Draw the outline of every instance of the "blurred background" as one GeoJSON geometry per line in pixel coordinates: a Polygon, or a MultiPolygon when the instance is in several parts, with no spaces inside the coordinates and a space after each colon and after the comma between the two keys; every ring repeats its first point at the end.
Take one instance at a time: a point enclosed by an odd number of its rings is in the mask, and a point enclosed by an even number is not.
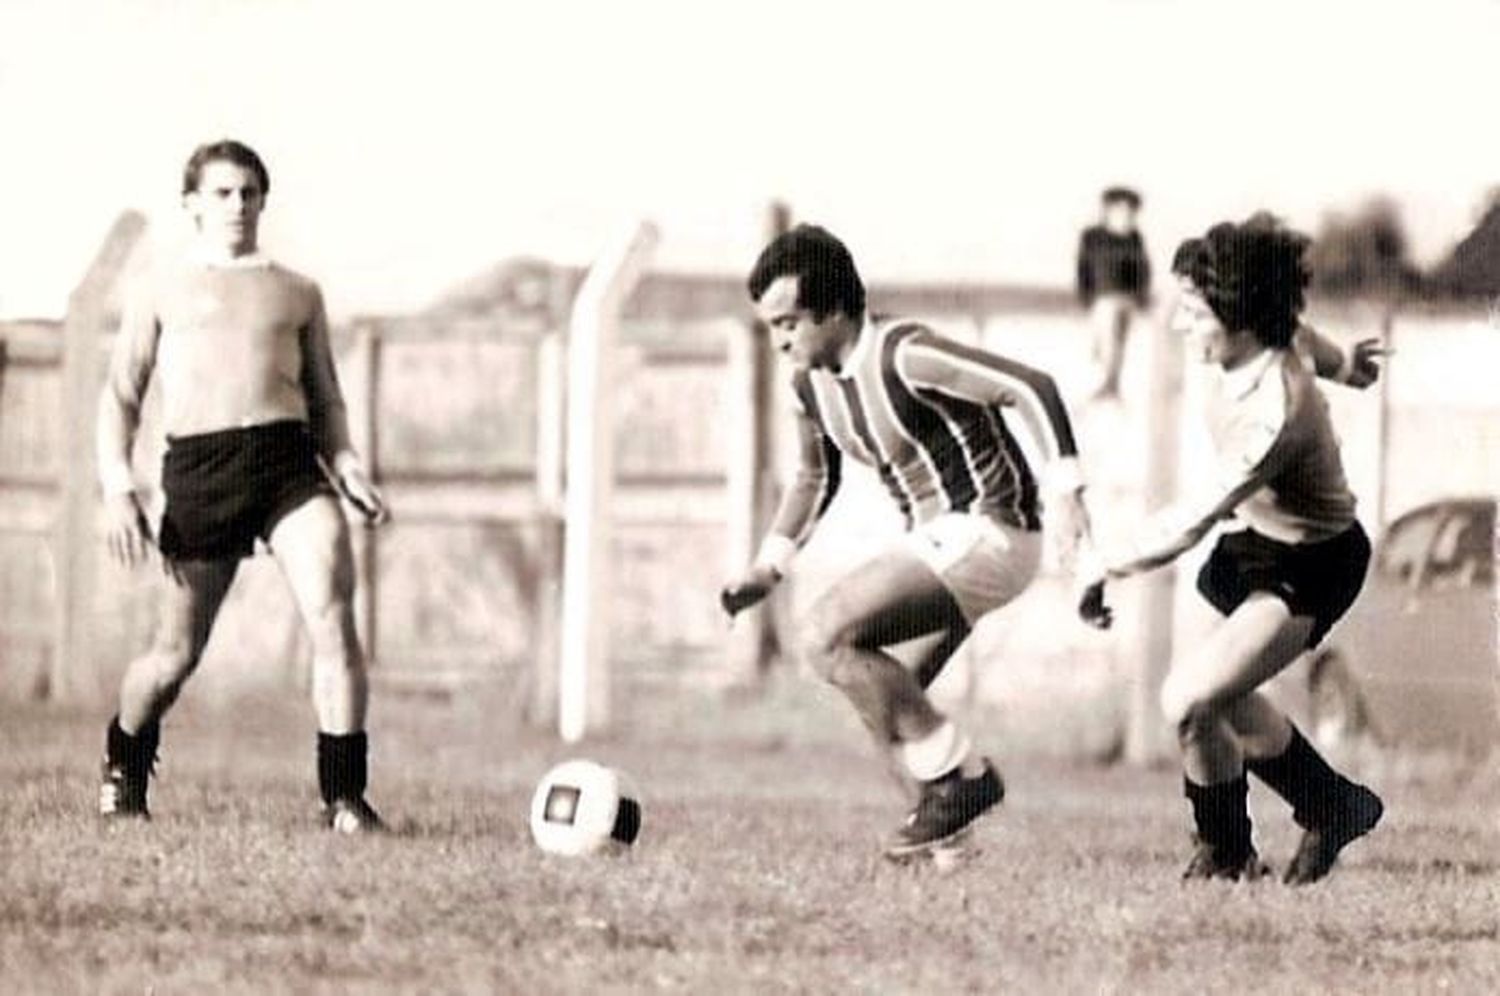
{"type": "MultiPolygon", "coordinates": [[[[1414,18],[1350,3],[1229,5],[1065,3],[1007,11],[983,4],[756,3],[355,4],[336,1],[8,3],[0,23],[0,685],[9,696],[102,702],[149,630],[151,582],[121,575],[91,540],[87,438],[99,359],[114,331],[120,282],[187,239],[177,200],[181,163],[198,142],[231,135],[259,149],[273,174],[262,245],[324,285],[357,437],[393,503],[394,522],[358,536],[362,627],[386,695],[487,695],[520,724],[552,722],[560,519],[546,476],[560,429],[559,365],[574,297],[589,261],[621,226],[649,218],[661,235],[647,273],[628,302],[610,373],[615,389],[608,615],[611,727],[672,723],[707,700],[730,712],[769,700],[789,715],[832,694],[801,685],[789,628],[800,607],[899,525],[868,476],[854,474],[781,602],[745,632],[729,634],[716,606],[718,587],[750,549],[746,517],[761,518],[787,468],[783,386],[752,323],[741,280],[766,237],[792,220],[818,221],[846,239],[865,273],[876,310],[906,314],[1054,372],[1075,410],[1102,531],[1120,530],[1164,500],[1203,458],[1188,379],[1164,330],[1172,248],[1216,221],[1268,208],[1315,237],[1312,322],[1341,341],[1380,335],[1398,350],[1377,389],[1327,388],[1366,525],[1387,541],[1364,601],[1323,654],[1287,677],[1283,694],[1333,739],[1483,753],[1497,740],[1493,499],[1500,491],[1500,174],[1500,141],[1487,111],[1500,6],[1460,3],[1414,18]],[[1130,324],[1118,397],[1096,401],[1090,310],[1075,290],[1080,231],[1098,220],[1100,191],[1116,183],[1145,196],[1138,222],[1156,279],[1130,324]]],[[[1064,581],[1050,574],[1022,602],[985,623],[940,690],[958,708],[995,711],[1005,740],[1021,749],[1103,759],[1153,755],[1149,687],[1170,653],[1209,622],[1187,583],[1127,586],[1120,630],[1102,637],[1074,623],[1064,581]]],[[[274,567],[264,558],[245,564],[192,694],[231,701],[244,687],[304,685],[306,650],[274,567]]],[[[154,479],[161,447],[148,428],[137,456],[141,480],[154,479]]]]}

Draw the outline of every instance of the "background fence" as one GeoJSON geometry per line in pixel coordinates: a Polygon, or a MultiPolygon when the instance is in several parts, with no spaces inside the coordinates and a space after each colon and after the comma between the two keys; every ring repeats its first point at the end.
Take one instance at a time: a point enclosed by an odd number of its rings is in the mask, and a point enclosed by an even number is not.
{"type": "MultiPolygon", "coordinates": [[[[549,713],[561,525],[555,500],[567,315],[580,272],[521,260],[487,273],[420,315],[356,317],[335,329],[335,350],[356,440],[390,499],[392,522],[376,532],[356,525],[360,621],[378,680],[390,684],[448,687],[493,680],[533,716],[549,713]]],[[[744,465],[762,447],[784,471],[790,458],[786,439],[759,440],[753,400],[767,374],[737,279],[654,274],[630,301],[611,373],[617,380],[610,634],[622,701],[647,688],[734,683],[749,676],[717,609],[717,587],[749,551],[743,490],[764,488],[744,465]]],[[[107,294],[87,330],[50,322],[10,323],[0,338],[0,683],[8,694],[94,697],[111,692],[122,666],[150,633],[152,581],[125,576],[104,557],[89,466],[91,408],[116,321],[107,294]],[[69,333],[93,352],[86,382],[69,387],[69,333]],[[85,529],[70,529],[69,493],[85,487],[85,529]],[[68,586],[68,557],[82,558],[91,582],[68,586]],[[65,652],[69,626],[79,635],[65,652]]],[[[1412,312],[1398,314],[1389,334],[1399,354],[1377,392],[1328,389],[1365,520],[1372,526],[1424,500],[1454,494],[1500,494],[1500,420],[1490,372],[1500,366],[1500,336],[1483,314],[1412,312]]],[[[1101,636],[1073,623],[1064,584],[1049,576],[1014,609],[986,622],[947,682],[948,693],[994,702],[1054,701],[1062,686],[1091,731],[1102,714],[1120,718],[1143,681],[1140,587],[1121,590],[1123,633],[1101,636]]],[[[991,286],[876,286],[870,298],[876,310],[929,318],[946,332],[1054,371],[1069,399],[1082,399],[1089,380],[1087,328],[1067,293],[991,286]]],[[[1132,336],[1121,404],[1074,408],[1101,530],[1108,533],[1146,512],[1153,358],[1171,339],[1147,321],[1132,336]]],[[[307,650],[272,560],[262,557],[245,563],[210,645],[199,687],[305,682],[307,650]]],[[[831,518],[802,557],[785,609],[792,614],[898,524],[871,477],[854,470],[831,518]]],[[[1076,736],[1055,709],[1031,710],[1034,739],[1103,754],[1117,747],[1119,722],[1076,736]]],[[[1374,304],[1315,307],[1312,320],[1343,338],[1380,333],[1385,312],[1374,304]]],[[[139,480],[154,482],[161,450],[150,400],[136,461],[139,480]]],[[[1206,619],[1185,584],[1177,594],[1176,636],[1189,640],[1206,619]]],[[[1177,429],[1185,475],[1202,460],[1202,443],[1190,418],[1177,429]]],[[[776,378],[771,427],[791,402],[776,378]]]]}

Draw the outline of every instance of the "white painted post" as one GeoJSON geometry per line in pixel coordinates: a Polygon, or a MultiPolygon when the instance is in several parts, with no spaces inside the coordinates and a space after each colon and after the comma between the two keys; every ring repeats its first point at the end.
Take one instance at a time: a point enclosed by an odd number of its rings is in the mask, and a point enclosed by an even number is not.
{"type": "Polygon", "coordinates": [[[559,694],[561,585],[563,568],[564,521],[563,515],[566,395],[563,331],[559,329],[549,329],[537,342],[536,365],[536,484],[538,540],[535,591],[537,621],[534,654],[533,686],[528,707],[529,718],[537,726],[549,726],[556,721],[559,694]]]}
{"type": "Polygon", "coordinates": [[[613,482],[613,372],[610,368],[622,305],[644,270],[658,237],[655,227],[638,221],[610,242],[588,272],[574,302],[569,328],[568,358],[567,442],[562,624],[559,678],[559,732],[564,742],[575,743],[591,728],[601,727],[608,719],[608,678],[606,638],[609,625],[607,599],[610,496],[613,482]]]}

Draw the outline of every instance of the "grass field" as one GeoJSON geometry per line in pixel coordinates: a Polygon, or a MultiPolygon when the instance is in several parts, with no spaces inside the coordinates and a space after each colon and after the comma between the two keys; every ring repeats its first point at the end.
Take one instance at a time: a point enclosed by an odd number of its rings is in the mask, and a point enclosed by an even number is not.
{"type": "MultiPolygon", "coordinates": [[[[800,732],[780,733],[773,702],[689,726],[718,730],[710,740],[663,721],[645,733],[593,743],[581,752],[624,767],[643,788],[646,820],[641,846],[624,858],[571,861],[541,857],[526,839],[525,815],[531,782],[564,752],[543,738],[509,732],[480,694],[457,702],[381,699],[373,722],[373,799],[399,831],[383,838],[338,839],[315,827],[310,720],[293,702],[184,703],[168,724],[151,826],[101,828],[92,813],[102,714],[6,706],[0,720],[0,992],[406,992],[1227,992],[1500,993],[1500,780],[1486,767],[1377,783],[1389,801],[1388,821],[1321,886],[1293,891],[1276,883],[1181,885],[1186,813],[1172,773],[1006,758],[1008,804],[976,834],[977,853],[952,873],[886,865],[874,847],[899,814],[891,788],[834,702],[809,691],[800,732]]],[[[1274,861],[1286,858],[1295,836],[1285,812],[1257,791],[1260,849],[1274,861]]]]}

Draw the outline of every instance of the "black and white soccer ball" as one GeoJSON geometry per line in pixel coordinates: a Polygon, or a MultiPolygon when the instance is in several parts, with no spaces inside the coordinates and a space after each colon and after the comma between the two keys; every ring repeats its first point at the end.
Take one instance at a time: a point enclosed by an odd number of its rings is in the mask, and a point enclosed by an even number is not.
{"type": "Polygon", "coordinates": [[[542,778],[533,795],[530,812],[530,831],[537,846],[548,853],[575,856],[627,849],[638,839],[642,821],[642,811],[637,796],[620,772],[589,760],[575,759],[557,765],[542,778]]]}

